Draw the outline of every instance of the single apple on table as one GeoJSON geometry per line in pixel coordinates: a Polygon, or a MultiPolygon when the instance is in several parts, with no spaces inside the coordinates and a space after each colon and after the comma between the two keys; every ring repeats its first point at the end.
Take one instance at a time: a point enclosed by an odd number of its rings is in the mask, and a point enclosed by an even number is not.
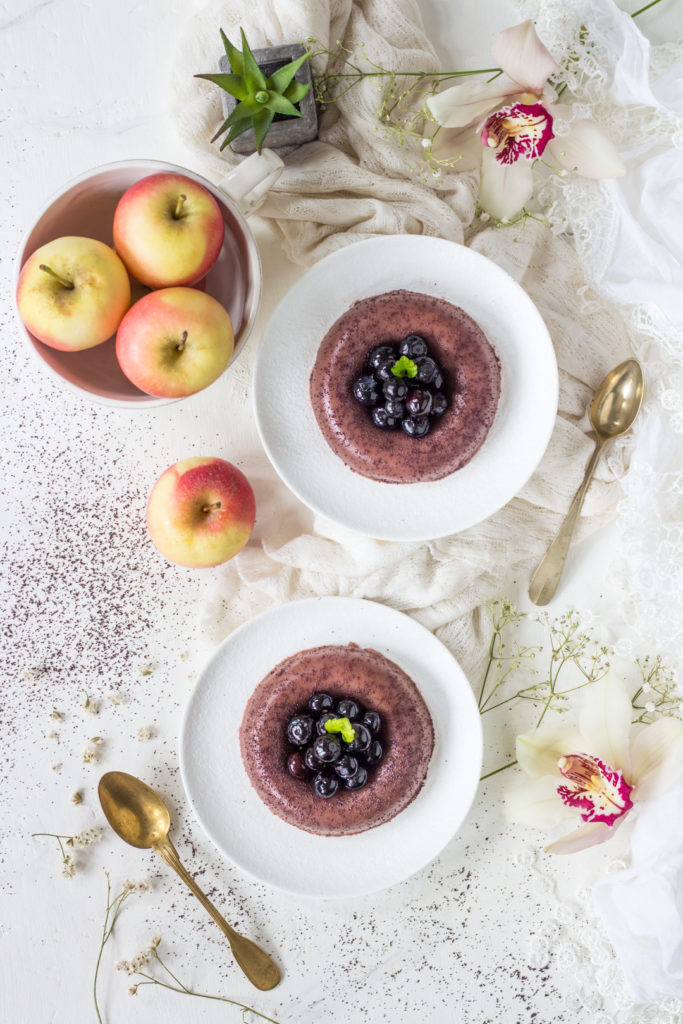
{"type": "Polygon", "coordinates": [[[227,367],[234,348],[234,333],[229,315],[216,299],[194,287],[177,287],[150,292],[133,305],[122,320],[116,336],[116,355],[122,370],[128,379],[142,391],[153,396],[173,398],[186,397],[203,389],[213,382],[227,367]]]}
{"type": "Polygon", "coordinates": [[[182,460],[165,471],[153,487],[147,507],[147,525],[151,539],[160,552],[169,560],[183,566],[198,568],[215,566],[228,560],[244,547],[252,532],[255,520],[255,500],[252,488],[244,474],[228,461],[214,457],[195,457],[182,460]]]}
{"type": "Polygon", "coordinates": [[[113,226],[114,247],[133,276],[148,287],[157,288],[194,284],[206,274],[217,259],[223,243],[225,227],[222,213],[215,199],[202,185],[183,175],[167,172],[145,177],[129,188],[120,199],[115,211],[113,226]]]}
{"type": "Polygon", "coordinates": [[[97,240],[79,236],[63,236],[43,245],[32,254],[21,269],[17,290],[17,304],[21,318],[28,331],[40,341],[53,348],[66,351],[77,351],[100,345],[115,333],[130,303],[130,285],[126,268],[112,248],[97,240]]]}

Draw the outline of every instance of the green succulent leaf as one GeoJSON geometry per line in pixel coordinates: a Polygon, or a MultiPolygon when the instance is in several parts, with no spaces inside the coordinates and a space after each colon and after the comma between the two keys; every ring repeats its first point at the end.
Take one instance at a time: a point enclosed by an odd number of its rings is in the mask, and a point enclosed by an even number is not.
{"type": "Polygon", "coordinates": [[[254,96],[248,96],[243,101],[239,102],[229,116],[226,123],[229,127],[239,121],[254,119],[256,114],[260,114],[263,110],[263,105],[256,100],[254,96]]]}
{"type": "Polygon", "coordinates": [[[243,78],[239,75],[222,73],[216,74],[198,74],[194,76],[211,82],[215,84],[238,100],[244,100],[248,94],[243,78]]]}
{"type": "Polygon", "coordinates": [[[258,153],[261,153],[263,143],[274,118],[274,111],[261,108],[261,112],[253,118],[253,124],[257,149],[258,153]]]}
{"type": "MultiPolygon", "coordinates": [[[[245,119],[230,126],[228,134],[220,146],[220,151],[222,151],[236,138],[250,129],[251,123],[245,119]]],[[[215,135],[212,141],[217,137],[215,135]]]]}
{"type": "Polygon", "coordinates": [[[295,74],[308,58],[310,53],[305,53],[299,58],[279,68],[272,74],[268,80],[268,87],[281,94],[283,94],[294,78],[295,74]]]}
{"type": "Polygon", "coordinates": [[[242,53],[231,43],[221,28],[220,32],[225,51],[228,57],[232,71],[236,74],[242,76],[244,70],[242,53]]]}
{"type": "Polygon", "coordinates": [[[290,101],[283,96],[276,93],[271,93],[266,106],[271,112],[293,117],[302,117],[301,113],[290,101]]]}
{"type": "Polygon", "coordinates": [[[240,28],[243,48],[242,52],[244,77],[249,92],[256,92],[267,88],[266,78],[258,66],[244,34],[244,30],[240,28]]]}
{"type": "Polygon", "coordinates": [[[298,104],[309,91],[311,87],[311,83],[302,83],[294,80],[286,89],[283,94],[291,103],[298,104]]]}
{"type": "Polygon", "coordinates": [[[391,373],[398,378],[406,377],[411,378],[416,378],[418,371],[418,367],[416,363],[406,356],[402,356],[391,366],[391,373]]]}

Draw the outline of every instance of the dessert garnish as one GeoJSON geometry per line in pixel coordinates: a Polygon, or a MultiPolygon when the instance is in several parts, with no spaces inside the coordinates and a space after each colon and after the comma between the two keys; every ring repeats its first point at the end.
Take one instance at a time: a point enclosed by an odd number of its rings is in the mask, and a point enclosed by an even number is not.
{"type": "Polygon", "coordinates": [[[361,375],[353,382],[352,391],[356,401],[369,408],[372,421],[376,427],[387,431],[401,427],[408,436],[415,438],[423,437],[429,432],[433,419],[442,416],[449,404],[444,391],[444,378],[440,365],[430,356],[427,342],[420,335],[409,335],[398,344],[381,344],[370,351],[361,375]]]}
{"type": "Polygon", "coordinates": [[[379,763],[383,755],[382,743],[378,737],[382,726],[381,716],[374,710],[364,710],[356,700],[350,698],[336,699],[324,692],[316,692],[309,698],[306,709],[291,716],[286,725],[286,736],[289,743],[295,749],[287,755],[287,771],[295,778],[311,782],[316,795],[324,799],[334,796],[342,786],[349,790],[361,789],[368,781],[368,769],[379,763]]]}

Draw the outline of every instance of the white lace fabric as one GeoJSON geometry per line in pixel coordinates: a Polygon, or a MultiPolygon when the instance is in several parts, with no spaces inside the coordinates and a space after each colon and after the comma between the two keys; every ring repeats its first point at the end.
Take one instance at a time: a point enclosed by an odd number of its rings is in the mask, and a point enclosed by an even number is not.
{"type": "MultiPolygon", "coordinates": [[[[580,480],[592,445],[585,411],[592,392],[608,370],[634,350],[645,368],[646,399],[636,435],[613,444],[589,493],[581,523],[584,533],[616,515],[622,541],[621,565],[612,574],[622,590],[636,645],[669,653],[683,664],[683,255],[681,159],[683,140],[683,46],[672,42],[652,50],[634,21],[610,0],[520,0],[520,18],[534,17],[539,35],[559,63],[572,69],[561,74],[574,117],[592,117],[605,127],[618,146],[629,173],[619,181],[597,182],[547,172],[536,197],[552,228],[530,220],[519,226],[472,231],[477,175],[446,170],[435,178],[425,167],[419,142],[386,131],[376,121],[380,97],[375,80],[366,80],[324,113],[318,141],[285,155],[286,169],[260,213],[273,220],[289,258],[306,266],[345,244],[376,234],[425,233],[468,244],[508,270],[532,297],[550,329],[560,368],[560,407],[555,431],[540,467],[519,495],[495,516],[464,533],[425,544],[393,544],[360,537],[317,517],[311,532],[299,532],[295,500],[264,511],[273,531],[228,563],[202,616],[206,637],[216,643],[246,618],[276,603],[307,596],[336,594],[377,599],[412,614],[438,634],[472,675],[478,672],[489,631],[483,627],[482,602],[499,594],[512,574],[530,568],[545,549],[580,480]]],[[[325,47],[341,41],[352,51],[362,41],[368,54],[382,66],[406,70],[437,68],[434,52],[425,36],[415,0],[324,0],[303,4],[287,0],[256,0],[247,7],[212,0],[196,14],[175,65],[174,116],[203,173],[217,181],[236,157],[208,141],[222,119],[218,90],[192,79],[193,72],[210,70],[220,54],[219,25],[235,40],[242,24],[253,47],[313,37],[325,47]]],[[[681,1003],[672,997],[649,1007],[635,1004],[625,991],[614,953],[585,893],[573,910],[565,901],[556,904],[557,927],[535,956],[562,955],[581,980],[581,996],[594,1024],[682,1021],[681,1003]]],[[[245,356],[248,382],[254,347],[245,356]]]]}

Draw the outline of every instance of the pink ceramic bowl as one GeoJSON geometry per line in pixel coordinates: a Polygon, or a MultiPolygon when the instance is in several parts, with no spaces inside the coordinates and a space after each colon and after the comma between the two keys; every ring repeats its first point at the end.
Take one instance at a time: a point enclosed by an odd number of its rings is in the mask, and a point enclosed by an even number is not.
{"type": "MultiPolygon", "coordinates": [[[[21,267],[35,250],[51,240],[66,235],[80,235],[97,239],[112,246],[112,227],[114,211],[119,199],[129,186],[149,174],[168,171],[184,174],[204,186],[216,199],[226,222],[225,239],[218,259],[205,279],[207,291],[227,309],[233,323],[235,338],[234,359],[246,342],[257,314],[261,291],[261,267],[257,247],[240,207],[248,211],[254,207],[254,188],[245,188],[243,179],[235,189],[231,188],[232,174],[223,183],[225,191],[185,168],[165,162],[141,159],[108,164],[84,173],[64,186],[42,211],[24,239],[17,258],[14,288],[15,293],[21,267]],[[231,198],[228,189],[238,198],[231,198]]],[[[125,377],[116,360],[114,337],[96,347],[76,352],[59,351],[43,344],[28,332],[19,318],[23,335],[32,354],[40,366],[63,384],[97,402],[111,406],[138,408],[162,405],[174,400],[149,396],[138,389],[125,377]]],[[[261,184],[261,194],[279,172],[280,159],[270,155],[252,174],[261,184]]],[[[236,169],[245,178],[246,161],[236,169]]]]}

